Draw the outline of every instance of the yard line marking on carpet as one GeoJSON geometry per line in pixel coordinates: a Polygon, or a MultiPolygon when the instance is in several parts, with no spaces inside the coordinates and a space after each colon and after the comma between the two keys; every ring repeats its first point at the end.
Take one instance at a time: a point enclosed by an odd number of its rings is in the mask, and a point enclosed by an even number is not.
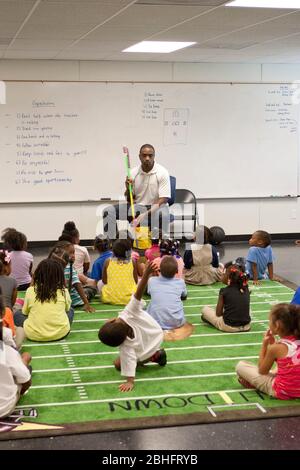
{"type": "MultiPolygon", "coordinates": [[[[264,286],[264,285],[259,286],[255,286],[251,283],[249,283],[249,287],[254,291],[258,291],[266,289],[282,289],[289,290],[294,293],[293,289],[290,288],[279,283],[273,286],[264,286]]],[[[192,288],[191,287],[190,292],[202,292],[206,291],[210,292],[214,291],[215,292],[219,292],[220,288],[216,288],[208,286],[202,286],[199,288],[192,288]]],[[[263,284],[263,280],[262,283],[263,284]]]]}
{"type": "MultiPolygon", "coordinates": [[[[253,346],[261,346],[261,342],[257,342],[253,343],[230,344],[215,345],[211,345],[191,346],[182,347],[168,348],[164,348],[166,351],[181,350],[199,349],[210,348],[234,347],[253,346]]],[[[109,355],[118,355],[118,351],[107,351],[103,352],[80,353],[76,353],[70,354],[75,357],[84,356],[109,355]]],[[[33,356],[32,360],[38,359],[51,358],[57,358],[66,357],[63,355],[47,355],[43,356],[33,356]]]]}
{"type": "MultiPolygon", "coordinates": [[[[74,320],[73,323],[89,323],[104,322],[108,321],[111,318],[95,318],[91,319],[84,319],[74,320]]],[[[257,310],[251,313],[269,313],[270,309],[266,309],[262,310],[257,310]]],[[[200,311],[199,313],[187,314],[184,315],[188,317],[200,316],[200,311]]],[[[184,307],[185,309],[185,304],[184,307]]]]}
{"type": "MultiPolygon", "coordinates": [[[[243,356],[215,358],[197,359],[193,359],[174,361],[168,361],[168,365],[185,364],[195,363],[208,362],[216,362],[236,360],[252,359],[256,359],[259,357],[258,356],[243,356]]],[[[99,366],[84,366],[76,367],[76,370],[81,370],[104,369],[115,369],[114,365],[103,365],[99,366]]],[[[71,368],[58,368],[56,369],[43,369],[33,370],[33,374],[43,373],[58,372],[63,372],[71,370],[71,368]]],[[[148,363],[147,367],[151,366],[156,367],[156,364],[152,363],[148,363]]]]}
{"type": "Polygon", "coordinates": [[[71,373],[72,377],[73,380],[76,385],[76,389],[79,395],[80,399],[87,399],[88,397],[86,390],[81,384],[82,382],[77,368],[73,358],[68,344],[64,341],[59,344],[62,346],[63,351],[66,356],[66,361],[68,365],[68,369],[71,373]]]}
{"type": "Polygon", "coordinates": [[[233,404],[234,403],[227,393],[223,391],[219,392],[220,397],[225,401],[225,403],[229,404],[233,404]]]}
{"type": "Polygon", "coordinates": [[[249,403],[251,402],[244,404],[236,404],[234,403],[226,405],[217,405],[207,406],[208,411],[210,412],[213,417],[217,417],[216,413],[213,410],[213,408],[229,408],[236,407],[255,406],[263,413],[267,413],[267,411],[258,403],[249,403]]]}
{"type": "MultiPolygon", "coordinates": [[[[101,344],[99,340],[85,340],[83,341],[69,341],[65,344],[72,345],[90,344],[97,343],[101,344]]],[[[217,336],[228,336],[229,333],[223,333],[219,332],[221,333],[212,333],[206,334],[208,333],[196,335],[191,335],[191,337],[196,337],[217,336]]],[[[40,347],[45,345],[50,346],[57,346],[57,342],[56,344],[50,343],[41,343],[43,344],[38,343],[34,344],[28,343],[24,343],[23,346],[30,347],[40,347]]],[[[231,333],[236,336],[240,334],[242,334],[246,337],[248,335],[258,333],[265,333],[265,331],[254,332],[248,331],[250,332],[243,332],[231,333]]]]}
{"type": "MultiPolygon", "coordinates": [[[[236,372],[219,372],[221,373],[203,374],[180,375],[178,376],[155,377],[139,378],[135,378],[135,382],[147,382],[156,381],[177,380],[190,379],[203,378],[225,376],[236,376],[236,372]]],[[[72,387],[76,387],[78,384],[72,384],[68,383],[66,384],[52,384],[31,386],[30,389],[40,389],[72,387]]],[[[124,382],[124,380],[111,380],[109,381],[86,382],[82,382],[82,385],[86,386],[103,385],[119,384],[124,382]]]]}
{"type": "MultiPolygon", "coordinates": [[[[228,336],[228,332],[222,332],[218,333],[210,333],[198,334],[194,334],[190,335],[190,338],[197,337],[201,337],[220,336],[228,336]]],[[[234,333],[235,337],[236,336],[240,334],[246,335],[255,334],[261,334],[265,333],[265,330],[261,331],[261,330],[257,331],[246,331],[248,332],[243,331],[234,333]]],[[[98,329],[88,329],[84,330],[74,330],[70,332],[70,334],[79,333],[83,333],[98,332],[98,329]]],[[[201,323],[197,324],[194,323],[194,325],[205,325],[205,323],[201,323]]]]}
{"type": "MultiPolygon", "coordinates": [[[[252,296],[257,296],[258,298],[262,297],[266,297],[271,299],[273,296],[275,297],[279,295],[286,295],[290,296],[291,294],[290,292],[286,292],[270,294],[263,293],[265,292],[255,293],[253,291],[252,296]]],[[[199,299],[216,298],[216,295],[210,296],[194,296],[188,295],[187,299],[185,300],[199,299]]]]}
{"type": "MultiPolygon", "coordinates": [[[[161,398],[176,397],[189,396],[193,396],[214,395],[219,394],[219,391],[207,391],[203,392],[179,393],[181,394],[172,393],[160,395],[144,396],[132,396],[126,395],[126,397],[116,397],[115,400],[120,401],[141,400],[161,398]]],[[[21,409],[43,407],[62,406],[90,404],[105,403],[110,402],[114,400],[112,397],[107,399],[103,399],[82,401],[60,402],[23,405],[16,406],[16,409],[21,409]]],[[[228,393],[253,392],[253,390],[245,389],[232,389],[224,391],[228,393]]]]}
{"type": "MultiPolygon", "coordinates": [[[[280,300],[276,299],[270,299],[270,301],[259,301],[251,302],[251,305],[266,304],[272,305],[275,302],[280,304],[280,300]]],[[[120,308],[114,310],[112,309],[98,310],[97,309],[95,313],[99,314],[103,313],[112,312],[116,313],[124,310],[125,306],[120,306],[120,308]]],[[[185,302],[187,302],[193,299],[188,297],[186,301],[185,300],[184,303],[184,308],[189,308],[202,307],[206,304],[199,304],[185,305],[185,302]]],[[[87,313],[83,310],[77,310],[76,308],[75,313],[76,316],[76,313],[87,313]]],[[[214,306],[216,306],[216,303],[212,304],[213,303],[209,303],[209,305],[214,306]]],[[[198,297],[194,297],[194,299],[198,299],[198,297]]],[[[217,301],[217,296],[215,298],[217,301]]],[[[201,298],[203,297],[199,297],[199,299],[201,298]]]]}

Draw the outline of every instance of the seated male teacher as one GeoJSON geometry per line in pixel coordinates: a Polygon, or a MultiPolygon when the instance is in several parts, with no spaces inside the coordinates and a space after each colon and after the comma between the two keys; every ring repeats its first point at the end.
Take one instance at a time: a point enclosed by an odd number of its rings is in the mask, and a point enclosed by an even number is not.
{"type": "Polygon", "coordinates": [[[143,144],[139,152],[140,165],[131,169],[131,179],[126,178],[125,184],[126,188],[125,195],[127,199],[127,203],[120,202],[119,204],[106,207],[103,212],[104,232],[110,239],[115,239],[117,234],[117,228],[116,224],[117,220],[127,220],[132,223],[132,212],[130,202],[129,184],[132,183],[135,217],[134,226],[148,226],[152,229],[160,227],[163,233],[168,233],[169,227],[169,213],[168,200],[171,196],[170,179],[168,171],[161,165],[155,162],[155,150],[153,146],[149,144],[143,144]]]}

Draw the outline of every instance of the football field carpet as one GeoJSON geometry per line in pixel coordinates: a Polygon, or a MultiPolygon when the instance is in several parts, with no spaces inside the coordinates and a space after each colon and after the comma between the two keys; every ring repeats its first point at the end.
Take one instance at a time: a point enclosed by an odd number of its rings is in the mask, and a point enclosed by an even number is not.
{"type": "Polygon", "coordinates": [[[281,302],[290,302],[293,295],[293,290],[277,282],[265,281],[258,287],[251,286],[251,296],[252,327],[249,332],[229,334],[221,332],[201,321],[200,314],[203,305],[215,306],[221,284],[202,287],[188,286],[188,298],[184,303],[186,319],[196,327],[191,336],[184,340],[164,343],[168,361],[164,368],[152,363],[137,369],[135,385],[133,392],[122,393],[117,390],[122,378],[112,363],[118,353],[117,349],[107,347],[99,342],[97,335],[100,326],[108,319],[118,315],[119,307],[101,304],[98,298],[93,302],[96,312],[92,314],[77,309],[70,334],[65,340],[49,343],[36,343],[26,340],[22,350],[32,353],[32,387],[20,401],[14,414],[1,422],[0,439],[88,432],[151,427],[300,415],[300,400],[280,401],[255,391],[243,388],[236,380],[235,366],[239,360],[257,361],[263,335],[268,325],[268,314],[272,305],[281,302]]]}

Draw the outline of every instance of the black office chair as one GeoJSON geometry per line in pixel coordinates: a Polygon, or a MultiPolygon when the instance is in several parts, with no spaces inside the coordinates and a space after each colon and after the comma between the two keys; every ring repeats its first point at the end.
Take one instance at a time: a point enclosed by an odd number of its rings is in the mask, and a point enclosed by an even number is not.
{"type": "Polygon", "coordinates": [[[198,225],[199,223],[197,209],[197,203],[196,198],[193,192],[187,189],[176,189],[175,194],[175,209],[177,204],[185,205],[183,204],[189,204],[191,209],[188,214],[185,214],[183,206],[180,214],[176,213],[170,214],[170,221],[173,222],[180,220],[183,222],[188,220],[193,222],[192,227],[193,232],[195,232],[197,223],[198,225]]]}

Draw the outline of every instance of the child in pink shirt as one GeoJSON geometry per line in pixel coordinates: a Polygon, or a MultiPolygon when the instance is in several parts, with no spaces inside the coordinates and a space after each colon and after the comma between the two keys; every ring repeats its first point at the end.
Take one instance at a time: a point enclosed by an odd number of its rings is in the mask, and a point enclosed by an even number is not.
{"type": "Polygon", "coordinates": [[[258,367],[245,361],[241,361],[237,364],[236,369],[239,381],[243,387],[257,389],[273,397],[284,400],[296,398],[300,398],[300,306],[291,304],[281,303],[274,306],[270,312],[269,321],[269,328],[264,337],[258,363],[258,367]],[[270,371],[275,362],[278,370],[270,371]],[[275,335],[277,335],[281,338],[276,342],[275,335]]]}
{"type": "Polygon", "coordinates": [[[32,274],[33,256],[27,251],[27,240],[26,236],[22,233],[13,228],[8,228],[3,231],[2,240],[6,249],[10,250],[11,268],[11,276],[16,280],[17,284],[17,291],[25,290],[29,287],[32,279],[31,274],[32,274]]]}
{"type": "Polygon", "coordinates": [[[183,260],[179,254],[178,250],[179,248],[180,242],[176,240],[172,240],[166,239],[168,240],[163,240],[161,241],[159,246],[160,252],[160,257],[158,257],[153,260],[153,264],[158,271],[160,267],[161,260],[165,255],[169,255],[173,256],[176,260],[178,265],[178,271],[176,275],[175,274],[175,278],[178,278],[183,279],[183,274],[184,264],[183,260]]]}

